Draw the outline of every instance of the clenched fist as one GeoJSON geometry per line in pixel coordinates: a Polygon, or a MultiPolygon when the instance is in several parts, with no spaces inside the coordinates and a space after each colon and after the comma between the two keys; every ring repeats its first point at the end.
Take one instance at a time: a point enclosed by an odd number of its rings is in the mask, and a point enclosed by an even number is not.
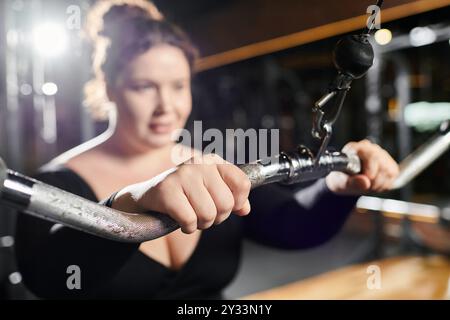
{"type": "Polygon", "coordinates": [[[348,153],[356,153],[359,157],[361,161],[361,173],[357,175],[352,176],[339,172],[331,172],[326,178],[326,182],[329,189],[334,192],[340,194],[358,195],[369,192],[381,192],[389,190],[392,186],[399,173],[399,169],[398,165],[392,157],[383,149],[379,146],[367,140],[363,140],[359,142],[351,142],[345,145],[342,151],[348,153]]]}
{"type": "Polygon", "coordinates": [[[155,211],[167,214],[177,222],[184,233],[192,233],[198,229],[206,229],[227,219],[232,213],[242,216],[247,215],[250,211],[250,204],[248,198],[251,186],[250,181],[243,171],[236,166],[227,162],[217,155],[212,154],[193,158],[174,169],[166,172],[148,181],[130,186],[122,190],[116,195],[112,207],[116,209],[131,212],[155,211]]]}

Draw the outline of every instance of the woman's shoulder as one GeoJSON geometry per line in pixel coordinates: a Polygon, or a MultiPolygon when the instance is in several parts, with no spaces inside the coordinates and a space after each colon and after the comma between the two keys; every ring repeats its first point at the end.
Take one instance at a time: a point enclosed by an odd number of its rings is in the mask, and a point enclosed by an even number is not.
{"type": "Polygon", "coordinates": [[[66,151],[55,158],[49,162],[48,167],[57,167],[62,165],[66,165],[72,168],[72,163],[75,167],[80,163],[86,162],[98,155],[98,151],[108,138],[108,135],[103,134],[92,139],[74,147],[66,151]]]}
{"type": "Polygon", "coordinates": [[[51,162],[41,167],[33,177],[34,179],[64,190],[89,199],[95,201],[97,200],[95,194],[89,184],[75,171],[63,163],[51,162]]]}
{"type": "Polygon", "coordinates": [[[77,176],[80,177],[85,175],[86,168],[95,168],[98,163],[102,160],[101,158],[102,152],[99,151],[105,140],[101,135],[97,137],[72,148],[59,155],[42,167],[40,169],[38,174],[48,176],[56,175],[60,176],[71,177],[77,176]]]}

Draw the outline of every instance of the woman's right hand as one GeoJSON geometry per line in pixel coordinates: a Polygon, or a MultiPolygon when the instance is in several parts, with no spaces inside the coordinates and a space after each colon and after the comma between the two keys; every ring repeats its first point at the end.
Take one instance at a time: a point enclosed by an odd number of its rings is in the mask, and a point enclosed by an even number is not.
{"type": "Polygon", "coordinates": [[[231,212],[240,216],[246,216],[250,211],[250,204],[248,198],[251,186],[250,181],[243,171],[236,166],[227,162],[217,155],[212,154],[203,156],[196,156],[179,166],[174,170],[169,170],[154,178],[147,181],[126,187],[117,193],[111,207],[121,211],[138,213],[150,211],[155,211],[167,214],[179,224],[184,233],[192,233],[198,229],[206,229],[216,224],[220,224],[230,216],[231,212]]]}

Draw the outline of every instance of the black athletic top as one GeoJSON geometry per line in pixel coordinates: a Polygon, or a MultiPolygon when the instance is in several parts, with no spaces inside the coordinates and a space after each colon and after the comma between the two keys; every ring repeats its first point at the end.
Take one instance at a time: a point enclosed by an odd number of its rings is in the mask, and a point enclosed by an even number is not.
{"type": "MultiPolygon", "coordinates": [[[[42,298],[54,298],[159,299],[221,298],[221,292],[231,281],[238,270],[242,239],[246,237],[267,245],[288,249],[308,248],[324,243],[339,231],[349,213],[355,204],[357,197],[337,196],[328,190],[323,179],[295,193],[283,186],[271,185],[260,187],[252,191],[250,197],[252,212],[246,217],[231,216],[224,223],[203,231],[197,246],[192,255],[181,270],[174,271],[138,251],[139,244],[121,243],[104,239],[20,213],[17,223],[16,238],[16,253],[19,270],[27,287],[38,296],[42,298]],[[68,282],[72,281],[73,270],[68,267],[74,265],[78,266],[81,273],[81,289],[68,289],[68,282]]],[[[67,168],[59,168],[51,171],[41,172],[35,178],[93,201],[99,201],[90,187],[79,175],[67,168]]]]}

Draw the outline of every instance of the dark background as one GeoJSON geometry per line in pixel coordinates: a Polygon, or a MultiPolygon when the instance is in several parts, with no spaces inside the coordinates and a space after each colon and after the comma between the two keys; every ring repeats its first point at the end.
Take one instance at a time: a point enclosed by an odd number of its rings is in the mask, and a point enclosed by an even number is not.
{"type": "MultiPolygon", "coordinates": [[[[302,43],[290,42],[282,51],[269,42],[267,50],[252,51],[243,59],[234,58],[234,62],[198,72],[194,79],[194,111],[191,120],[201,119],[205,128],[279,128],[281,133],[281,149],[288,150],[300,143],[315,146],[311,136],[311,106],[324,93],[336,73],[331,53],[335,44],[344,34],[358,32],[365,22],[354,25],[352,18],[365,15],[367,6],[375,1],[239,0],[156,0],[156,4],[167,17],[185,29],[200,50],[203,61],[210,61],[212,55],[227,53],[234,49],[340,21],[348,21],[341,30],[331,28],[325,36],[311,31],[302,43]]],[[[65,23],[67,6],[79,3],[84,20],[89,1],[74,0],[68,1],[42,0],[40,10],[33,9],[30,1],[8,1],[0,2],[0,156],[5,159],[9,167],[30,174],[58,154],[67,150],[103,131],[107,123],[92,121],[82,105],[84,84],[90,77],[90,47],[81,39],[79,30],[69,30],[70,43],[68,50],[62,55],[40,63],[42,80],[55,82],[60,89],[54,98],[57,140],[51,142],[45,141],[42,136],[44,110],[52,98],[44,98],[44,103],[38,102],[43,98],[37,87],[31,95],[21,94],[20,89],[24,84],[34,84],[37,64],[28,38],[35,22],[49,20],[65,23]],[[13,48],[9,42],[10,30],[17,30],[18,40],[13,48]],[[11,87],[17,91],[17,95],[11,95],[11,87]]],[[[381,103],[381,109],[374,113],[367,110],[367,78],[355,81],[346,100],[343,113],[336,124],[332,144],[338,149],[348,141],[362,139],[369,136],[376,140],[398,160],[403,159],[402,150],[412,150],[429,138],[437,128],[426,131],[407,126],[405,131],[411,139],[406,147],[398,131],[403,125],[397,116],[399,100],[395,87],[395,65],[389,61],[383,70],[379,83],[378,97],[381,103]]],[[[425,46],[401,49],[395,53],[408,67],[411,101],[450,102],[450,44],[448,39],[425,46]]],[[[413,2],[417,5],[390,12],[382,26],[393,31],[394,37],[407,34],[416,26],[450,26],[450,9],[447,1],[429,1],[435,4],[436,9],[427,8],[426,1],[391,0],[386,2],[384,10],[413,2]]],[[[406,193],[390,195],[395,198],[435,204],[450,202],[450,156],[448,152],[414,181],[406,193]]],[[[14,270],[11,249],[2,249],[0,244],[0,297],[8,298],[23,295],[21,289],[11,285],[9,276],[14,270]]],[[[0,217],[0,236],[11,236],[14,224],[14,215],[5,212],[0,217]]]]}

